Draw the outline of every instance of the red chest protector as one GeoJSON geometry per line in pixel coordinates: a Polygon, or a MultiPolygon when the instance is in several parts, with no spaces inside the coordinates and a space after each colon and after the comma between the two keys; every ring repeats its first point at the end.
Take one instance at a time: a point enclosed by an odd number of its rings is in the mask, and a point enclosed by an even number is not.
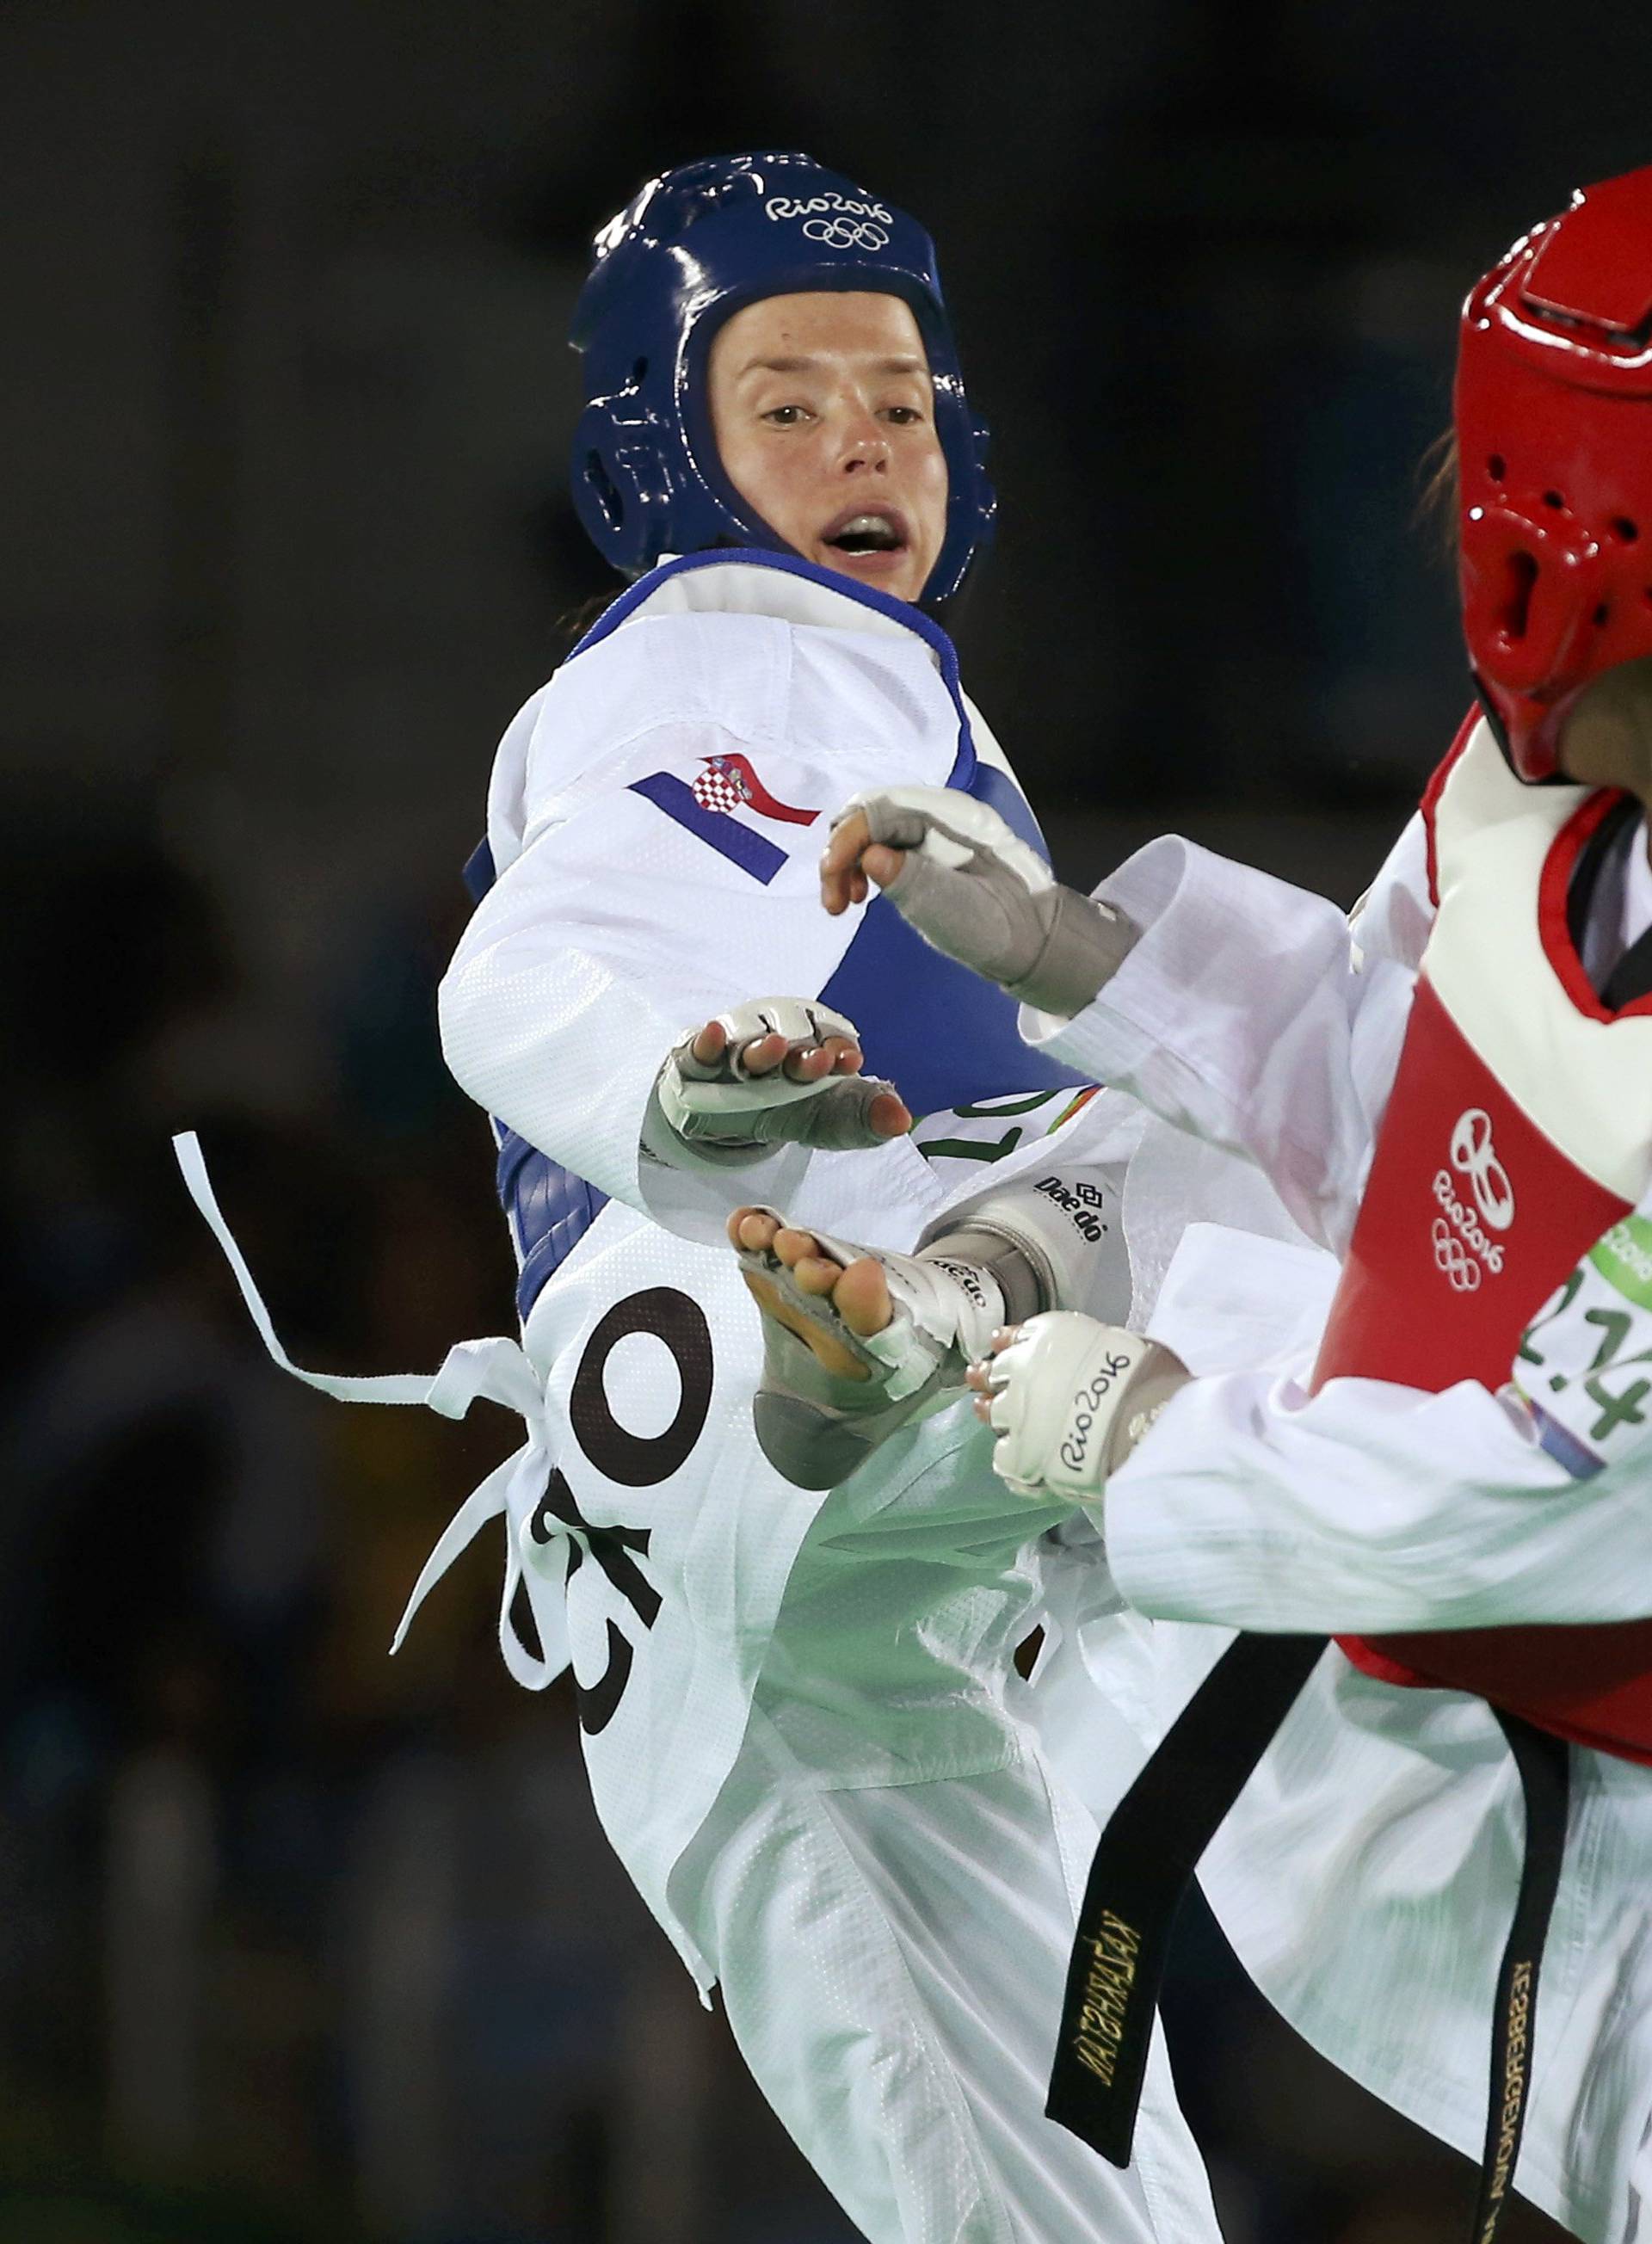
{"type": "MultiPolygon", "coordinates": [[[[1438,903],[1394,1085],[1313,1380],[1364,1375],[1437,1392],[1466,1378],[1495,1389],[1506,1382],[1524,1326],[1598,1236],[1641,1198],[1652,1177],[1652,996],[1609,1013],[1593,994],[1567,926],[1567,896],[1581,849],[1619,797],[1609,792],[1520,786],[1507,771],[1485,724],[1466,727],[1426,798],[1438,903]]],[[[1364,1672],[1394,1684],[1468,1690],[1565,1738],[1652,1765],[1652,1621],[1596,1626],[1530,1626],[1338,1639],[1364,1672]]],[[[1588,1497],[1579,1484],[1580,1526],[1588,1497]]]]}

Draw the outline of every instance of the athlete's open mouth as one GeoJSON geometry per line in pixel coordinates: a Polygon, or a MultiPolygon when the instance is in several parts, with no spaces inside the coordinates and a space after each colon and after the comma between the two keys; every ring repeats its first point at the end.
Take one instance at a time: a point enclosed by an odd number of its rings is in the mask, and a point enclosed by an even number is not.
{"type": "Polygon", "coordinates": [[[843,514],[828,525],[823,535],[823,542],[843,553],[853,556],[896,553],[904,551],[910,542],[905,519],[897,510],[868,509],[843,514]]]}

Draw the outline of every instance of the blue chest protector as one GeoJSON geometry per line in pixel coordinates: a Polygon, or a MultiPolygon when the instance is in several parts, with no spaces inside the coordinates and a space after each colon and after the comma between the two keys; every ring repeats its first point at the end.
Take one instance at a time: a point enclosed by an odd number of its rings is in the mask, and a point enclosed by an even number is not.
{"type": "MultiPolygon", "coordinates": [[[[874,897],[829,981],[816,995],[856,1024],[870,1071],[892,1080],[917,1115],[1017,1092],[1079,1085],[1083,1077],[1026,1046],[1017,1030],[1017,1001],[928,946],[885,900],[874,897]]],[[[751,563],[802,576],[898,620],[930,644],[958,714],[958,752],[946,784],[987,804],[1047,861],[1048,850],[1030,807],[1005,772],[977,757],[958,684],[956,652],[940,628],[915,610],[799,560],[767,552],[723,551],[688,556],[653,572],[613,604],[573,651],[572,660],[615,629],[671,574],[731,562],[751,563]]],[[[525,1321],[544,1284],[599,1213],[606,1197],[495,1120],[498,1189],[521,1266],[516,1301],[525,1321]]],[[[478,902],[496,877],[485,841],[465,866],[465,884],[478,902]]]]}

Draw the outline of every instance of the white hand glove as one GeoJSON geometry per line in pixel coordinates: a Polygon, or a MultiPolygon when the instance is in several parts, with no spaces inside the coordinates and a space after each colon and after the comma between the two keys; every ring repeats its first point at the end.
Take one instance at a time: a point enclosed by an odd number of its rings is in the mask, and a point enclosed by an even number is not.
{"type": "Polygon", "coordinates": [[[1177,1358],[1155,1342],[1075,1313],[1057,1310],[1026,1320],[1011,1345],[979,1366],[990,1399],[989,1421],[997,1433],[992,1468],[1016,1492],[1032,1497],[1050,1491],[1087,1503],[1101,1496],[1107,1476],[1123,1462],[1188,1375],[1177,1358]]]}
{"type": "Polygon", "coordinates": [[[1529,1415],[1537,1440],[1576,1477],[1586,1478],[1652,1443],[1652,1216],[1636,1210],[1608,1230],[1543,1307],[1522,1336],[1513,1366],[1513,1392],[1529,1415]]]}
{"type": "Polygon", "coordinates": [[[825,1151],[874,1148],[887,1142],[869,1120],[871,1104],[893,1086],[880,1078],[829,1073],[812,1081],[796,1082],[784,1073],[784,1061],[761,1075],[746,1072],[741,1054],[752,1041],[777,1033],[787,1038],[787,1056],[837,1037],[858,1041],[853,1024],[822,1003],[782,997],[746,1002],[717,1017],[728,1036],[724,1050],[714,1062],[698,1060],[691,1049],[700,1030],[688,1031],[666,1058],[644,1125],[643,1145],[656,1158],[670,1166],[742,1166],[761,1159],[782,1142],[796,1142],[825,1151]]]}
{"type": "Polygon", "coordinates": [[[833,832],[856,811],[866,817],[872,841],[909,852],[900,875],[883,891],[910,923],[933,946],[1037,1009],[1069,1018],[1086,1006],[1127,954],[1137,931],[1122,916],[1058,883],[1048,866],[992,809],[953,788],[911,787],[866,792],[852,799],[834,819],[833,832]]]}

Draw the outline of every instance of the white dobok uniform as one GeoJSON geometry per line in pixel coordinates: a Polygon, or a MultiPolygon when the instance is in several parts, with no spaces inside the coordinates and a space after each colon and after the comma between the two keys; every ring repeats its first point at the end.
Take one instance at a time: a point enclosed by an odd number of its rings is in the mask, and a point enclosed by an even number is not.
{"type": "MultiPolygon", "coordinates": [[[[1228,1181],[1255,1163],[1301,1229],[1236,1253],[1232,1237],[1196,1224],[1182,1242],[1148,1326],[1199,1372],[1106,1491],[1106,1560],[1089,1550],[1094,1599],[1069,1581],[1067,1637],[1047,1660],[1049,1750],[1082,1787],[1085,1718],[1073,1654],[1108,1696],[1116,1659],[1134,1677],[1140,1651],[1107,1612],[1119,1592],[1141,1613],[1203,1626],[1156,1628],[1171,1713],[1239,1629],[1344,1634],[1640,1619],[1652,1612],[1652,1484],[1643,1462],[1571,1480],[1483,1385],[1465,1380],[1438,1393],[1365,1377],[1336,1377],[1310,1393],[1310,1374],[1390,1092],[1434,914],[1422,818],[1404,834],[1351,926],[1327,902],[1171,837],[1149,844],[1097,890],[1144,931],[1119,973],[1070,1024],[1023,1013],[1028,1039],[1140,1098],[1179,1129],[1151,1132],[1165,1207],[1223,1219],[1228,1181]]],[[[1524,1816],[1514,1765],[1487,1704],[1459,1691],[1400,1688],[1368,1677],[1330,1647],[1203,1861],[1201,1881],[1242,1961],[1285,2017],[1329,2058],[1430,2131],[1478,2159],[1486,2125],[1493,1996],[1520,1872],[1524,1816]]],[[[1542,1970],[1520,2190],[1592,2244],[1632,2244],[1652,2211],[1652,1772],[1613,1754],[1574,1745],[1567,1849],[1542,1970]]],[[[1581,958],[1597,979],[1652,919],[1644,825],[1635,826],[1596,885],[1581,958]]],[[[1583,790],[1516,790],[1482,725],[1459,767],[1465,799],[1561,821],[1583,790]]],[[[1534,912],[1522,898],[1509,920],[1507,971],[1540,975],[1534,912]]],[[[1618,1085],[1631,1130],[1651,1094],[1639,1065],[1652,1019],[1619,1047],[1636,1080],[1618,1085]]],[[[1415,1219],[1426,1241],[1435,1201],[1419,1189],[1415,1219]]]]}
{"type": "MultiPolygon", "coordinates": [[[[457,1078],[493,1115],[521,1269],[529,1445],[465,1510],[427,1570],[419,1594],[487,1516],[507,1516],[507,1608],[521,1583],[538,1641],[501,1614],[505,1656],[524,1682],[545,1682],[572,1657],[592,1796],[613,1846],[703,1989],[718,1981],[740,2045],[775,2109],[854,2220],[878,2244],[1181,2244],[1215,2234],[1204,2175],[1157,2052],[1135,2168],[1122,2175],[1041,2117],[1051,2039],[1093,1825],[1047,1773],[1017,1701],[1012,1652],[1037,1619],[1039,1532],[1062,1514],[1019,1503],[992,1477],[964,1404],[906,1429],[835,1492],[799,1491],[768,1466],[750,1428],[762,1330],[721,1230],[735,1205],[768,1200],[802,1223],[908,1249],[942,1207],[1059,1156],[1043,1139],[1075,1105],[1077,1077],[1027,1053],[1012,1004],[928,951],[881,902],[830,920],[818,908],[816,865],[830,809],[875,781],[960,786],[1031,828],[1001,754],[959,692],[950,643],[917,613],[801,563],[712,553],[664,565],[626,595],[506,731],[493,772],[487,820],[492,879],[442,984],[443,1044],[457,1078]],[[681,1172],[639,1157],[645,1109],[664,1053],[691,1025],[764,993],[824,997],[856,1023],[871,1070],[891,1076],[928,1125],[877,1152],[775,1154],[748,1168],[681,1172]]],[[[1100,1313],[1121,1308],[1117,1227],[1095,1252],[1100,1313]]],[[[1140,1761],[1137,1733],[1103,1712],[1119,1790],[1140,1761]]]]}

